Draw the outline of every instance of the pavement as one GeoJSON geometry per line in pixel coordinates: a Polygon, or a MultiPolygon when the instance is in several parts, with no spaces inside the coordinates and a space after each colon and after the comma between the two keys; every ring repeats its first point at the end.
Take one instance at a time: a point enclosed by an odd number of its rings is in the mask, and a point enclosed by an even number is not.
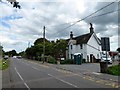
{"type": "Polygon", "coordinates": [[[2,89],[2,70],[0,70],[0,89],[2,89]]]}
{"type": "Polygon", "coordinates": [[[3,82],[3,87],[6,88],[10,86],[10,88],[26,88],[30,90],[32,88],[116,88],[120,87],[120,85],[118,85],[118,77],[106,74],[103,74],[99,73],[99,64],[93,64],[75,65],[55,65],[47,63],[42,64],[42,62],[29,60],[21,59],[15,59],[11,58],[10,62],[9,73],[3,76],[5,77],[2,78],[7,78],[3,80],[5,80],[9,80],[10,82],[10,83],[7,81],[7,83],[5,82],[3,82]],[[7,77],[8,76],[10,77],[7,77]]]}
{"type": "MultiPolygon", "coordinates": [[[[56,67],[56,68],[68,71],[79,74],[80,75],[93,77],[98,79],[107,80],[111,82],[119,83],[120,85],[120,77],[119,76],[109,75],[111,74],[100,73],[100,67],[99,63],[85,63],[81,65],[54,65],[47,63],[44,64],[46,65],[56,67]]],[[[110,64],[109,66],[111,66],[110,64]]]]}
{"type": "Polygon", "coordinates": [[[10,67],[9,69],[10,66],[9,64],[9,67],[6,69],[1,71],[2,73],[2,88],[11,88],[11,78],[10,67]]]}

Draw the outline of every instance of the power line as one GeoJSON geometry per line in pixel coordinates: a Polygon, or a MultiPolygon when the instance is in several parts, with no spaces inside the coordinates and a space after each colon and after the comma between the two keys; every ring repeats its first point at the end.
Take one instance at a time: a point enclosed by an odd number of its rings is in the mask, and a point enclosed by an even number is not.
{"type": "Polygon", "coordinates": [[[82,19],[79,20],[75,22],[71,25],[70,25],[59,31],[53,34],[57,35],[59,32],[63,32],[63,30],[65,30],[73,26],[79,22],[84,20],[90,17],[100,11],[104,9],[105,8],[106,8],[111,5],[115,3],[117,1],[119,0],[117,0],[113,2],[112,2],[105,6],[99,9],[87,16],[82,19]]]}
{"type": "MultiPolygon", "coordinates": [[[[120,11],[120,9],[114,11],[112,11],[105,13],[98,15],[91,17],[88,18],[95,18],[105,15],[112,13],[114,13],[118,11],[120,11]]],[[[53,34],[52,33],[52,35],[53,35],[53,34]]]]}
{"type": "Polygon", "coordinates": [[[105,15],[112,13],[119,11],[120,11],[120,9],[114,11],[112,11],[105,13],[98,15],[91,17],[89,18],[94,18],[105,15]]]}
{"type": "MultiPolygon", "coordinates": [[[[61,25],[69,24],[73,23],[77,23],[83,20],[81,18],[81,20],[69,22],[67,23],[59,24],[56,26],[61,25]]],[[[102,7],[101,9],[103,9],[109,6],[117,1],[118,1],[118,6],[120,3],[120,1],[117,0],[111,3],[106,6],[102,7]]],[[[85,17],[86,19],[89,15],[85,17]]],[[[49,26],[52,27],[56,27],[54,26],[49,26]]],[[[96,13],[98,12],[97,10],[96,13]]],[[[92,16],[91,13],[90,15],[92,16]]],[[[98,10],[100,11],[100,9],[98,10]]],[[[112,11],[111,10],[111,12],[112,12],[112,11]]],[[[95,12],[94,11],[94,13],[95,13],[95,12]]],[[[93,13],[92,12],[92,14],[93,14],[93,13]]],[[[84,18],[83,17],[83,19],[84,19],[84,18]]],[[[73,25],[72,24],[72,26],[73,26],[73,25]]],[[[69,26],[68,25],[68,27],[69,27],[69,26]]],[[[66,26],[66,28],[67,28],[67,27],[66,26]]]]}

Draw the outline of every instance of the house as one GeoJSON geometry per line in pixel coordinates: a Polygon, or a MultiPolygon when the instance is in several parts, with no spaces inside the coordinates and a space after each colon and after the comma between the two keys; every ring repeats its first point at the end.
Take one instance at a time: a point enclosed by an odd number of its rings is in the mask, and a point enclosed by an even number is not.
{"type": "Polygon", "coordinates": [[[99,38],[97,36],[94,31],[94,29],[91,23],[90,24],[90,33],[85,34],[80,36],[74,37],[73,38],[73,34],[74,33],[70,32],[70,39],[68,41],[68,52],[67,50],[68,54],[68,59],[74,59],[74,54],[76,53],[80,53],[82,54],[84,59],[85,59],[86,62],[97,62],[94,60],[102,58],[100,57],[101,47],[101,42],[99,38]]]}

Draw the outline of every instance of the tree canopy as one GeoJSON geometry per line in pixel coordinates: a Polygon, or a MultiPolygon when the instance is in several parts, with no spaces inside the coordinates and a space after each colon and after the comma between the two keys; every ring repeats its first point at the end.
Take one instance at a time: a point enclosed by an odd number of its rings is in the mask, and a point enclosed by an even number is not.
{"type": "MultiPolygon", "coordinates": [[[[21,6],[18,4],[20,3],[15,0],[6,0],[13,5],[13,7],[21,9],[21,6]]],[[[3,1],[1,0],[0,0],[1,3],[3,1]]]]}
{"type": "Polygon", "coordinates": [[[12,56],[16,56],[17,54],[18,53],[14,50],[9,51],[4,53],[6,55],[12,56]]]}
{"type": "MultiPolygon", "coordinates": [[[[50,56],[48,55],[55,57],[53,58],[64,57],[65,56],[65,52],[66,50],[67,44],[66,40],[58,40],[55,42],[52,41],[51,43],[49,40],[45,39],[45,55],[50,56]]],[[[27,58],[32,58],[30,59],[36,58],[37,60],[40,56],[41,58],[41,56],[43,53],[43,44],[44,46],[43,42],[43,38],[38,38],[36,41],[35,39],[34,46],[30,46],[32,47],[26,49],[25,53],[26,53],[27,58]]]]}
{"type": "Polygon", "coordinates": [[[120,46],[117,50],[120,54],[120,46]]]}

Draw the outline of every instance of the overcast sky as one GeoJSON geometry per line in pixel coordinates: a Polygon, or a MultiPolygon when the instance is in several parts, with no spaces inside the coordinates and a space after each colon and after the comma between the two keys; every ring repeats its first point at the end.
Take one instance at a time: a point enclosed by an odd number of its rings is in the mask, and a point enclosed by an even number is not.
{"type": "Polygon", "coordinates": [[[53,0],[50,2],[44,0],[44,2],[39,0],[35,0],[33,3],[33,0],[30,2],[25,2],[22,0],[17,0],[22,2],[18,3],[20,4],[22,8],[20,9],[13,8],[11,4],[6,2],[6,0],[1,0],[4,2],[0,3],[0,41],[2,45],[4,50],[7,51],[15,49],[18,52],[25,50],[28,46],[29,41],[31,46],[33,43],[37,38],[42,38],[43,32],[43,27],[45,24],[46,28],[46,38],[49,40],[61,39],[65,39],[69,38],[69,35],[70,31],[73,31],[74,37],[77,36],[84,34],[89,33],[89,23],[93,23],[94,30],[96,34],[99,38],[104,37],[110,37],[110,41],[111,51],[115,51],[118,47],[118,10],[118,2],[112,3],[109,7],[105,8],[92,16],[91,17],[86,19],[67,29],[63,29],[70,25],[79,20],[82,19],[87,16],[99,9],[112,2],[98,2],[98,0],[89,2],[86,0],[67,0],[61,1],[57,0],[53,0]],[[103,15],[98,17],[98,16],[99,15],[112,11],[116,11],[116,12],[103,15]],[[96,16],[97,16],[97,17],[93,17],[96,16]]]}

